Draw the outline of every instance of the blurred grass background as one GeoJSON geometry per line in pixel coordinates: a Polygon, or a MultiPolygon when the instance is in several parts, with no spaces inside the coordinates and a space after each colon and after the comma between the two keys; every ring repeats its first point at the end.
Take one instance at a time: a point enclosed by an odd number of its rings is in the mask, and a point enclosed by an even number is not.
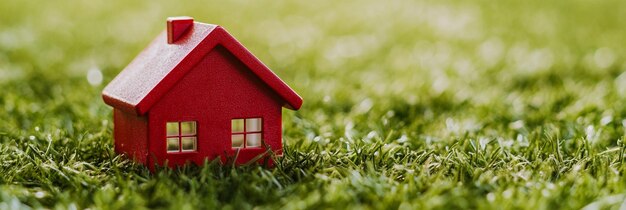
{"type": "Polygon", "coordinates": [[[371,208],[376,209],[533,209],[626,208],[626,185],[624,160],[626,116],[626,68],[624,44],[626,40],[626,2],[617,0],[529,1],[293,1],[277,2],[255,1],[0,1],[0,209],[55,208],[138,209],[142,208],[315,209],[371,208]],[[302,96],[305,102],[298,112],[284,111],[285,155],[272,170],[257,166],[233,167],[208,163],[203,167],[190,167],[151,174],[144,168],[114,154],[111,133],[111,109],[101,101],[101,89],[165,27],[165,17],[180,15],[192,16],[198,21],[222,25],[302,96]]]}

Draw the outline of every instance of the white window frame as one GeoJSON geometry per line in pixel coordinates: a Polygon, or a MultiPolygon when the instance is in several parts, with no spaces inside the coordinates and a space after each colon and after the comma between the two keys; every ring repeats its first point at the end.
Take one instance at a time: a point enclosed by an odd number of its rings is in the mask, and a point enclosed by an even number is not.
{"type": "Polygon", "coordinates": [[[258,148],[262,148],[263,144],[263,135],[264,137],[263,130],[264,125],[263,118],[261,117],[250,117],[248,118],[235,118],[231,119],[231,148],[234,149],[241,149],[258,148]],[[251,146],[248,145],[248,135],[252,135],[254,134],[259,134],[260,136],[258,140],[259,140],[259,145],[251,146]],[[258,120],[258,123],[260,123],[260,127],[257,131],[252,130],[248,131],[248,120],[258,120]],[[243,131],[233,131],[233,127],[236,120],[243,120],[243,131]],[[239,147],[233,146],[233,141],[235,137],[236,136],[243,136],[243,142],[241,147],[239,147]]]}
{"type": "Polygon", "coordinates": [[[198,147],[198,138],[197,121],[170,121],[166,122],[166,127],[165,148],[166,152],[170,154],[173,153],[181,153],[196,152],[198,147]],[[183,134],[182,127],[183,122],[184,123],[192,123],[193,125],[193,133],[189,134],[183,134]],[[186,138],[192,138],[193,140],[193,149],[186,149],[188,150],[183,149],[183,139],[185,139],[186,138]],[[169,147],[169,140],[176,138],[178,141],[178,150],[169,150],[168,145],[169,147]],[[176,124],[178,128],[177,130],[177,134],[169,134],[168,131],[168,124],[176,124]]]}

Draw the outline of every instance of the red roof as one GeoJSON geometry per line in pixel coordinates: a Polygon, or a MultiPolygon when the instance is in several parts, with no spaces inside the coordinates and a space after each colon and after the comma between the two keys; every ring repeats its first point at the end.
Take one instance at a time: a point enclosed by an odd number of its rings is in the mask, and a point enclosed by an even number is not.
{"type": "Polygon", "coordinates": [[[168,44],[167,30],[163,32],[145,49],[115,78],[106,86],[102,93],[105,103],[124,111],[143,115],[197,63],[210,51],[218,45],[223,46],[236,57],[275,92],[278,96],[284,100],[284,107],[295,110],[299,109],[302,104],[302,98],[224,29],[220,26],[195,22],[191,28],[174,43],[168,44]]]}

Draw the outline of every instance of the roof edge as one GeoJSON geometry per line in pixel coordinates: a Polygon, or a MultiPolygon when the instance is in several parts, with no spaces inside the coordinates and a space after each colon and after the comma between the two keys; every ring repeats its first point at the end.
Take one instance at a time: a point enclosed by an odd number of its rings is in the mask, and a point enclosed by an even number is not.
{"type": "Polygon", "coordinates": [[[135,115],[141,116],[138,111],[134,106],[130,104],[113,97],[109,96],[107,93],[103,92],[102,95],[103,101],[107,104],[114,108],[122,111],[128,113],[137,114],[135,115]]]}
{"type": "Polygon", "coordinates": [[[255,56],[236,39],[221,26],[217,26],[211,33],[216,33],[216,35],[220,36],[219,44],[223,46],[246,66],[251,71],[277,94],[285,103],[283,107],[293,110],[299,110],[304,100],[301,97],[279,77],[261,61],[255,56]]]}
{"type": "Polygon", "coordinates": [[[173,87],[177,84],[179,80],[183,78],[197,63],[201,61],[204,56],[219,44],[217,40],[211,40],[210,38],[217,28],[221,27],[217,25],[203,23],[194,21],[194,24],[199,24],[213,26],[213,27],[203,39],[183,58],[173,68],[168,74],[149,91],[147,95],[138,102],[135,107],[138,115],[143,115],[149,111],[152,107],[155,104],[173,87]]]}

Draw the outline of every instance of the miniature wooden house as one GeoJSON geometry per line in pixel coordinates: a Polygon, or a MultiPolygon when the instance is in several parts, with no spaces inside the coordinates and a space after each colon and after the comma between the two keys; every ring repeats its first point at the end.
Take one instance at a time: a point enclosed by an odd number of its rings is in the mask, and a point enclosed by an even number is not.
{"type": "Polygon", "coordinates": [[[114,129],[115,151],[129,156],[136,161],[150,166],[167,164],[172,167],[190,162],[200,164],[206,160],[232,157],[237,153],[236,163],[245,163],[266,152],[267,146],[277,154],[282,153],[282,139],[281,108],[285,107],[294,110],[299,109],[303,99],[225,30],[219,26],[195,22],[189,17],[168,18],[167,28],[116,77],[104,89],[102,94],[104,102],[114,108],[114,129]]]}

